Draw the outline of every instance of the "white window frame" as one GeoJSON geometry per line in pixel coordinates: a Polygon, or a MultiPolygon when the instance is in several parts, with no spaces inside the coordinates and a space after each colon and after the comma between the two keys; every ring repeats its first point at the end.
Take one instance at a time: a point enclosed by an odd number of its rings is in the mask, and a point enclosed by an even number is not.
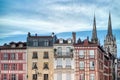
{"type": "Polygon", "coordinates": [[[71,58],[66,58],[66,68],[71,68],[71,58]]]}
{"type": "Polygon", "coordinates": [[[84,56],[84,50],[79,50],[79,56],[80,58],[84,58],[85,54],[84,56]]]}
{"type": "Polygon", "coordinates": [[[83,70],[85,66],[85,65],[84,61],[80,61],[79,64],[80,70],[83,70]]]}
{"type": "Polygon", "coordinates": [[[95,54],[94,50],[89,50],[89,57],[91,58],[95,58],[95,54]]]}
{"type": "Polygon", "coordinates": [[[62,73],[57,73],[57,80],[62,80],[62,73]]]}
{"type": "Polygon", "coordinates": [[[90,74],[90,80],[95,80],[95,74],[90,74]]]}
{"type": "Polygon", "coordinates": [[[57,61],[57,66],[55,67],[60,68],[62,67],[62,58],[58,58],[57,61]]]}
{"type": "Polygon", "coordinates": [[[95,61],[90,61],[90,70],[94,70],[95,68],[95,61]]]}

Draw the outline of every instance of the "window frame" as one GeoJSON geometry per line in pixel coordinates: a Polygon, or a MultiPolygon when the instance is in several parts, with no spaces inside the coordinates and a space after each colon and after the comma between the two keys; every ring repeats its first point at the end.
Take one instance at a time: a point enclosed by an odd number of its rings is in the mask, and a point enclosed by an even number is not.
{"type": "Polygon", "coordinates": [[[85,57],[84,52],[84,50],[79,50],[79,58],[84,58],[85,57]]]}
{"type": "Polygon", "coordinates": [[[49,80],[49,75],[48,74],[44,74],[44,80],[49,80]]]}
{"type": "Polygon", "coordinates": [[[38,55],[37,51],[34,51],[32,55],[32,59],[38,59],[38,55]]]}
{"type": "Polygon", "coordinates": [[[84,70],[85,68],[85,62],[84,61],[80,61],[79,64],[79,68],[80,70],[84,70]]]}

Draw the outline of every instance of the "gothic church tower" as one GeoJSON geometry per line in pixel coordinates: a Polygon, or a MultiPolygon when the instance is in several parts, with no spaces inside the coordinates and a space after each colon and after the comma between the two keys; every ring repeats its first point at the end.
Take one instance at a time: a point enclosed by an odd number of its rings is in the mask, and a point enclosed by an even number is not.
{"type": "Polygon", "coordinates": [[[114,55],[115,59],[117,56],[117,50],[116,39],[114,35],[113,37],[112,31],[112,27],[111,18],[111,14],[109,13],[108,25],[108,29],[106,37],[104,41],[104,48],[106,52],[109,52],[114,55]]]}
{"type": "Polygon", "coordinates": [[[91,42],[96,43],[98,44],[98,40],[96,27],[96,19],[94,14],[93,26],[92,35],[91,42]]]}

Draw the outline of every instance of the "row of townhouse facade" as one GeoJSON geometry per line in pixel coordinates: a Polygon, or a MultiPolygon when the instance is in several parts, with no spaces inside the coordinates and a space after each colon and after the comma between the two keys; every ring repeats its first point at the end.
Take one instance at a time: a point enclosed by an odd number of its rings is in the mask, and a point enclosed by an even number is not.
{"type": "Polygon", "coordinates": [[[108,28],[108,32],[106,36],[106,38],[104,42],[104,46],[101,46],[97,37],[96,23],[95,16],[94,17],[93,24],[92,37],[90,41],[88,37],[86,38],[88,39],[82,40],[79,37],[77,41],[76,38],[76,34],[74,31],[72,34],[72,38],[65,39],[61,38],[58,39],[56,35],[53,33],[49,36],[38,36],[37,34],[33,35],[30,34],[32,33],[28,33],[27,38],[27,42],[20,42],[14,43],[16,42],[12,42],[9,44],[5,44],[2,46],[0,46],[0,80],[116,80],[116,76],[117,72],[115,72],[116,70],[116,64],[118,63],[115,63],[116,58],[117,50],[116,40],[112,33],[111,18],[110,13],[109,15],[108,28]]]}

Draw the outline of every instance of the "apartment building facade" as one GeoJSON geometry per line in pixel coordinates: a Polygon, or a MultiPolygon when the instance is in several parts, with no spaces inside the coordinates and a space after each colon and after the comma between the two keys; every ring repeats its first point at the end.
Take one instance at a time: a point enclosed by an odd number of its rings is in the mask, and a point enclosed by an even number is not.
{"type": "Polygon", "coordinates": [[[54,40],[55,42],[56,37],[53,32],[52,35],[48,36],[37,36],[37,34],[34,35],[36,36],[32,36],[29,32],[28,34],[27,41],[27,65],[28,63],[27,68],[27,80],[53,80],[54,64],[53,58],[54,58],[53,46],[54,40]]]}
{"type": "Polygon", "coordinates": [[[74,58],[73,47],[73,43],[72,39],[69,39],[65,40],[61,38],[57,40],[54,45],[54,80],[74,80],[74,58]]]}
{"type": "Polygon", "coordinates": [[[26,80],[27,64],[26,49],[26,43],[22,42],[14,43],[16,42],[12,42],[8,44],[4,44],[3,46],[0,46],[0,80],[26,80]]]}

